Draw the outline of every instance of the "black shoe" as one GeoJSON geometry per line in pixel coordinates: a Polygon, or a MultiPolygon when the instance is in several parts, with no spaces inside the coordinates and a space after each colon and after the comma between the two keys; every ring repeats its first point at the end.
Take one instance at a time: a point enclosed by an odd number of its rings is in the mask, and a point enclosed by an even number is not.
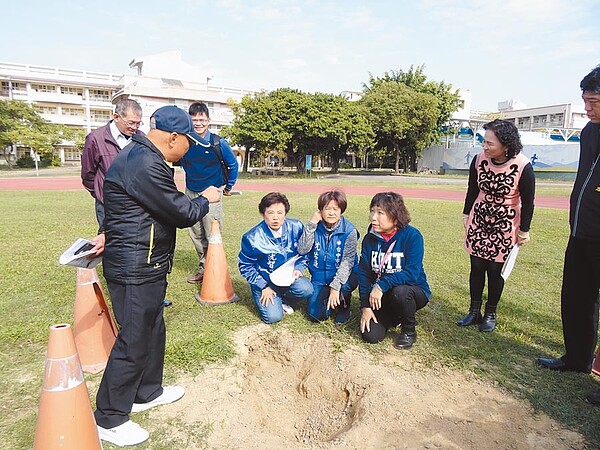
{"type": "Polygon", "coordinates": [[[471,310],[468,314],[462,317],[457,323],[457,325],[462,326],[468,326],[481,323],[482,319],[482,316],[480,311],[476,310],[471,310]]]}
{"type": "Polygon", "coordinates": [[[165,298],[163,301],[163,305],[164,307],[168,307],[172,305],[173,303],[165,298]]]}
{"type": "Polygon", "coordinates": [[[397,349],[408,349],[413,346],[417,339],[417,335],[416,331],[414,332],[402,332],[399,336],[394,346],[397,349]]]}
{"type": "Polygon", "coordinates": [[[590,373],[590,370],[579,368],[569,365],[564,362],[562,358],[541,358],[536,358],[536,363],[540,365],[545,368],[556,371],[565,372],[575,372],[590,373]]]}
{"type": "Polygon", "coordinates": [[[489,312],[484,315],[481,323],[479,326],[479,331],[484,332],[493,332],[496,326],[496,313],[494,312],[489,312]]]}
{"type": "Polygon", "coordinates": [[[352,312],[350,308],[342,308],[340,309],[339,309],[335,317],[334,323],[338,324],[344,324],[348,322],[352,316],[352,312]]]}
{"type": "Polygon", "coordinates": [[[587,402],[595,406],[600,406],[600,389],[591,392],[587,394],[585,398],[587,402]]]}

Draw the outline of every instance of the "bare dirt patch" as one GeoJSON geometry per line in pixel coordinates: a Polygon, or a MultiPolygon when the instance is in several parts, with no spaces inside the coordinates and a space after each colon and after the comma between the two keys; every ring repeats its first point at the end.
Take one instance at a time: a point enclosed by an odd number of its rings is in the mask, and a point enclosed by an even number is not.
{"type": "Polygon", "coordinates": [[[564,428],[544,414],[534,412],[527,404],[470,375],[440,367],[433,369],[421,367],[408,352],[391,351],[379,359],[356,345],[336,351],[330,339],[318,334],[306,335],[292,334],[284,328],[261,325],[246,328],[236,334],[237,356],[230,364],[210,366],[197,377],[178,380],[188,390],[181,401],[152,411],[149,418],[161,421],[170,418],[181,424],[172,432],[185,434],[201,428],[206,435],[202,443],[187,448],[242,449],[415,449],[585,449],[586,445],[582,435],[564,428]]]}

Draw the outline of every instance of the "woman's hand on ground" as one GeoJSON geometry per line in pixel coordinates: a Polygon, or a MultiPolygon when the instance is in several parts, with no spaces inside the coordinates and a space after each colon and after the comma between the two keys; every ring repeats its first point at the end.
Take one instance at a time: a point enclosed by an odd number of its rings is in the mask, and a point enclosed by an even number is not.
{"type": "Polygon", "coordinates": [[[371,320],[376,323],[378,323],[377,319],[372,309],[367,307],[362,309],[360,324],[360,329],[361,333],[364,333],[365,331],[370,332],[370,324],[371,320]]]}
{"type": "Polygon", "coordinates": [[[340,304],[340,291],[332,288],[330,288],[329,296],[327,305],[326,309],[329,310],[333,309],[339,306],[340,304]]]}

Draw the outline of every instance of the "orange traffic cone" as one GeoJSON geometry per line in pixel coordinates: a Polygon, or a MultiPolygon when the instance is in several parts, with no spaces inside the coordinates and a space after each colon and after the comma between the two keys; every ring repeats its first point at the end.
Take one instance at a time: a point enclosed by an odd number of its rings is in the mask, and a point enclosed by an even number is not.
{"type": "Polygon", "coordinates": [[[95,420],[92,411],[88,393],[70,325],[65,324],[51,326],[50,331],[44,377],[34,441],[34,450],[52,450],[56,449],[67,450],[101,450],[102,446],[99,437],[95,420]]]}
{"type": "Polygon", "coordinates": [[[116,339],[117,328],[105,300],[98,278],[96,269],[77,268],[77,283],[74,307],[74,318],[73,333],[83,370],[89,373],[98,373],[105,368],[110,353],[116,339]]]}
{"type": "Polygon", "coordinates": [[[199,303],[210,305],[215,305],[239,301],[239,297],[235,293],[233,289],[220,231],[219,222],[215,220],[211,223],[211,230],[208,242],[209,242],[206,259],[204,275],[200,295],[194,296],[199,303]]]}
{"type": "Polygon", "coordinates": [[[593,373],[600,376],[600,347],[598,347],[595,357],[592,364],[592,373],[593,373]]]}

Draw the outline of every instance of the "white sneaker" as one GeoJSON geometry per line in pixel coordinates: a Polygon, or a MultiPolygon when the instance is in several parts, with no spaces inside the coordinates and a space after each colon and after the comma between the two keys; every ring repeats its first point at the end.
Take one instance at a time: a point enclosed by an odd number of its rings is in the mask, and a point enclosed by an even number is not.
{"type": "Polygon", "coordinates": [[[128,421],[116,427],[108,429],[98,426],[97,427],[100,439],[109,442],[118,446],[123,446],[136,445],[146,441],[149,437],[149,433],[135,422],[128,420],[128,421]]]}
{"type": "Polygon", "coordinates": [[[149,402],[145,403],[133,403],[131,412],[134,413],[141,412],[156,406],[173,403],[183,397],[185,393],[185,389],[180,386],[163,386],[163,392],[160,396],[149,402]]]}
{"type": "Polygon", "coordinates": [[[282,306],[284,314],[290,315],[294,313],[294,310],[290,305],[283,303],[282,302],[282,306]]]}

